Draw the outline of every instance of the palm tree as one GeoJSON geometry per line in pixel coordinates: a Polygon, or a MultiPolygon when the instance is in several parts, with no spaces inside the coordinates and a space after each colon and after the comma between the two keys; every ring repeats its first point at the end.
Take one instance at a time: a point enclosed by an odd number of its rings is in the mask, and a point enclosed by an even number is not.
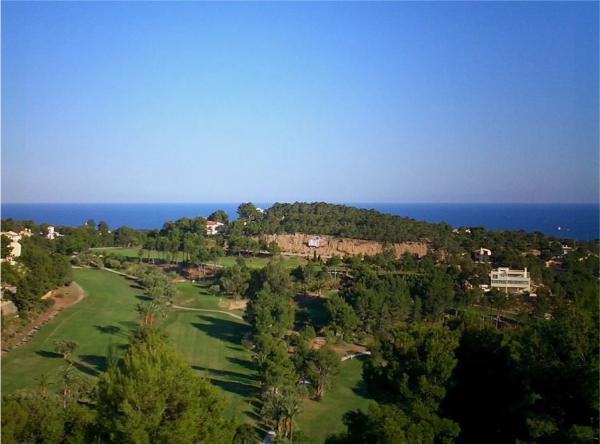
{"type": "Polygon", "coordinates": [[[152,327],[156,322],[158,318],[164,316],[164,306],[159,302],[155,300],[152,300],[147,302],[141,303],[137,305],[137,311],[140,317],[140,322],[142,326],[148,327],[152,327]]]}
{"type": "Polygon", "coordinates": [[[281,404],[282,408],[285,418],[285,436],[292,440],[293,440],[293,435],[294,419],[301,411],[301,407],[300,400],[297,393],[291,390],[287,390],[282,392],[282,399],[281,404]]]}
{"type": "Polygon", "coordinates": [[[47,374],[43,373],[37,378],[38,388],[39,390],[42,395],[47,395],[48,393],[49,387],[52,383],[50,382],[50,378],[47,374]]]}

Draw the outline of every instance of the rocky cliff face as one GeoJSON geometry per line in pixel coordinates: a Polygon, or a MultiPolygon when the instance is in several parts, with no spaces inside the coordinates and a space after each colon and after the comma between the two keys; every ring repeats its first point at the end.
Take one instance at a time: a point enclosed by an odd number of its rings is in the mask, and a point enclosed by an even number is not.
{"type": "MultiPolygon", "coordinates": [[[[332,255],[345,256],[362,254],[365,255],[374,255],[383,251],[383,244],[375,241],[363,240],[322,235],[320,236],[296,233],[298,234],[277,234],[264,236],[268,242],[275,241],[284,253],[303,255],[312,255],[314,251],[322,257],[331,257],[332,255]],[[309,247],[308,244],[309,239],[316,239],[319,239],[319,247],[309,247]]],[[[428,245],[423,242],[408,242],[392,244],[397,258],[406,252],[417,254],[420,258],[428,253],[428,245]]]]}

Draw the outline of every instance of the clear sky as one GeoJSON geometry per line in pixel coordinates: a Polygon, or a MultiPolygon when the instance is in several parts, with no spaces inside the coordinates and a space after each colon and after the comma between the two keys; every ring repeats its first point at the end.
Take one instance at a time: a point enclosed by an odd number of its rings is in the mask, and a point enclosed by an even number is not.
{"type": "Polygon", "coordinates": [[[350,202],[589,202],[598,201],[599,86],[598,3],[486,3],[111,3],[2,3],[2,199],[6,202],[211,202],[320,200],[350,202]]]}

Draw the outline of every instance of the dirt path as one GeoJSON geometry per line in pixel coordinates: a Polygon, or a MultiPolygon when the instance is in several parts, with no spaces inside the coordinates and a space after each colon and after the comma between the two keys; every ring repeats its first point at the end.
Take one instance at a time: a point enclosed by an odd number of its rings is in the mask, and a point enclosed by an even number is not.
{"type": "Polygon", "coordinates": [[[218,313],[227,315],[232,317],[236,319],[243,320],[243,317],[239,315],[225,311],[208,309],[203,309],[186,307],[175,305],[171,305],[171,307],[176,309],[192,311],[207,312],[218,313]]]}
{"type": "Polygon", "coordinates": [[[69,286],[60,288],[53,291],[49,298],[53,300],[54,304],[45,312],[41,314],[35,319],[28,324],[23,326],[12,337],[3,339],[2,344],[2,355],[30,341],[35,334],[42,328],[40,327],[55,317],[59,312],[80,302],[85,296],[84,290],[74,280],[69,286]]]}
{"type": "Polygon", "coordinates": [[[347,360],[355,358],[361,356],[370,356],[372,352],[368,351],[363,351],[365,352],[360,352],[345,356],[341,358],[341,360],[342,362],[347,360]]]}

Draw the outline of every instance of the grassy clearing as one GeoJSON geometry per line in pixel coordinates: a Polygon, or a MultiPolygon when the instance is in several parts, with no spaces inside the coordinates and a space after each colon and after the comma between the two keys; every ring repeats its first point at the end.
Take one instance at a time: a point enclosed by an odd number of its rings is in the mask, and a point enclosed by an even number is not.
{"type": "Polygon", "coordinates": [[[305,324],[312,324],[317,329],[325,326],[329,322],[330,317],[326,307],[327,297],[309,296],[299,295],[294,298],[298,306],[298,310],[296,314],[296,318],[298,327],[305,324]]]}
{"type": "MultiPolygon", "coordinates": [[[[101,248],[94,248],[93,251],[98,252],[103,252],[130,259],[139,259],[139,248],[109,247],[103,247],[101,248]]],[[[269,261],[271,257],[255,257],[250,256],[243,257],[248,267],[252,269],[259,269],[264,267],[269,261]]],[[[307,262],[304,258],[292,256],[282,256],[286,268],[292,269],[307,262]]],[[[237,256],[224,256],[207,262],[211,264],[221,265],[227,267],[233,266],[236,262],[237,256]]],[[[149,251],[145,250],[144,255],[144,259],[164,259],[164,253],[155,250],[149,251]]],[[[176,262],[182,262],[184,259],[184,253],[178,252],[176,262]]]]}
{"type": "MultiPolygon", "coordinates": [[[[243,257],[247,267],[253,269],[259,269],[265,267],[272,257],[243,257]]],[[[306,264],[306,260],[304,258],[293,256],[282,256],[283,261],[285,268],[290,270],[302,265],[306,264]]],[[[232,266],[236,263],[237,256],[222,256],[211,262],[213,263],[227,267],[232,266]]]]}
{"type": "Polygon", "coordinates": [[[208,292],[208,288],[212,285],[212,281],[198,281],[197,283],[185,282],[177,284],[178,293],[173,300],[174,304],[179,306],[198,309],[220,310],[230,312],[242,316],[244,311],[238,310],[228,310],[229,298],[225,295],[221,293],[214,295],[208,292]]]}
{"type": "Polygon", "coordinates": [[[333,385],[321,401],[305,400],[303,407],[303,412],[298,419],[298,426],[308,437],[311,443],[323,443],[329,435],[345,431],[345,427],[342,421],[343,414],[349,410],[366,409],[370,401],[362,376],[363,357],[342,362],[340,372],[334,381],[333,385]]]}
{"type": "Polygon", "coordinates": [[[82,373],[92,376],[97,376],[106,369],[106,352],[109,344],[127,344],[131,330],[137,326],[136,304],[140,302],[137,296],[142,296],[142,291],[134,286],[133,282],[114,274],[99,270],[83,269],[75,269],[74,274],[75,280],[81,285],[86,293],[86,297],[75,306],[65,309],[52,320],[43,326],[30,342],[2,357],[2,393],[7,394],[21,388],[33,387],[42,374],[48,375],[57,390],[60,380],[60,372],[64,365],[62,358],[54,353],[54,344],[58,339],[74,340],[80,345],[77,352],[80,362],[77,367],[82,373]]]}
{"type": "Polygon", "coordinates": [[[182,352],[196,371],[200,374],[209,378],[213,384],[221,390],[226,399],[227,410],[228,414],[241,420],[251,420],[252,408],[250,403],[255,396],[258,385],[257,376],[252,364],[250,351],[241,346],[241,340],[243,336],[249,329],[248,325],[226,315],[177,311],[170,313],[165,323],[166,329],[172,342],[178,350],[182,352]]]}
{"type": "MultiPolygon", "coordinates": [[[[34,387],[42,374],[50,376],[54,389],[59,390],[61,370],[64,366],[63,359],[54,352],[54,342],[61,339],[74,340],[79,343],[77,368],[84,374],[95,377],[106,371],[106,352],[110,343],[121,345],[127,344],[131,331],[137,327],[136,306],[143,294],[134,282],[115,274],[96,269],[75,269],[74,278],[85,290],[86,296],[80,303],[63,311],[41,329],[28,344],[2,357],[2,394],[8,394],[20,389],[34,387]]],[[[249,327],[244,323],[228,316],[211,313],[172,311],[164,322],[165,327],[174,346],[186,356],[193,368],[210,379],[222,392],[227,400],[228,413],[241,419],[251,408],[249,402],[254,393],[255,375],[250,358],[250,352],[241,346],[240,340],[249,327]]],[[[178,284],[179,293],[178,298],[194,297],[197,308],[222,309],[218,304],[218,297],[202,293],[199,286],[188,283],[178,284]]]]}
{"type": "MultiPolygon", "coordinates": [[[[94,252],[109,253],[113,255],[118,256],[129,259],[139,259],[140,248],[112,247],[101,247],[92,249],[94,252]]],[[[165,259],[165,253],[154,250],[144,250],[144,259],[165,259]]],[[[178,252],[175,259],[176,262],[180,262],[184,260],[184,252],[178,252]]]]}
{"type": "MultiPolygon", "coordinates": [[[[94,269],[75,269],[74,278],[85,290],[86,296],[80,303],[61,312],[41,329],[28,344],[2,357],[2,394],[7,395],[19,389],[34,387],[42,374],[48,375],[53,383],[52,389],[59,390],[61,370],[64,366],[62,358],[54,353],[54,342],[61,339],[76,340],[79,344],[77,369],[83,374],[97,378],[106,368],[106,352],[110,343],[121,345],[128,343],[130,332],[137,327],[136,305],[141,301],[142,291],[134,282],[116,274],[94,269]]],[[[227,413],[241,422],[257,423],[255,399],[259,384],[251,359],[251,352],[241,346],[241,339],[249,329],[247,324],[224,314],[171,310],[164,322],[164,326],[174,347],[183,353],[198,374],[208,377],[226,399],[227,413]]],[[[344,362],[332,388],[321,402],[307,400],[298,421],[299,426],[310,438],[310,442],[321,443],[329,434],[343,430],[342,416],[347,410],[365,407],[368,402],[361,381],[362,363],[358,359],[344,362]]],[[[219,297],[207,293],[206,284],[185,283],[179,283],[177,300],[180,304],[197,308],[224,310],[219,304],[219,297]]]]}

